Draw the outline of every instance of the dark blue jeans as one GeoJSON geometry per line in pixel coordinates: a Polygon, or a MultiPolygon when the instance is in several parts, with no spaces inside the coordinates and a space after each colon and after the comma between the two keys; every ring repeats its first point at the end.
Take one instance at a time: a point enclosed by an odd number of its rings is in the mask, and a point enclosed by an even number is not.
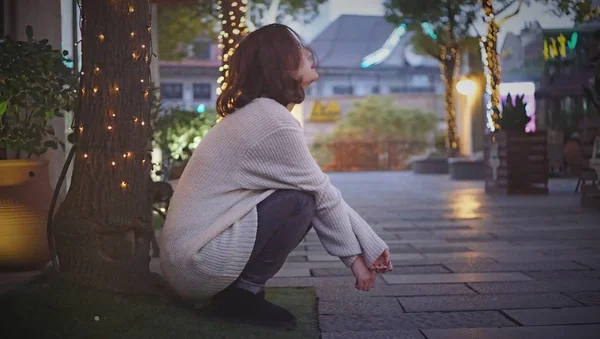
{"type": "Polygon", "coordinates": [[[240,277],[243,280],[259,285],[263,285],[279,271],[285,262],[288,256],[304,238],[312,226],[311,222],[315,215],[316,207],[314,195],[305,192],[290,190],[279,190],[268,197],[257,206],[258,216],[258,227],[256,241],[251,256],[240,277]]]}

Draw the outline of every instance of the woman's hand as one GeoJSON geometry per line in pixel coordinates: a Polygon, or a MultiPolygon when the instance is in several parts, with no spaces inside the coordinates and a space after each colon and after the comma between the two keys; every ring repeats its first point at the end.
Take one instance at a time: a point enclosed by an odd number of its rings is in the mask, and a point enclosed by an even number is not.
{"type": "Polygon", "coordinates": [[[386,273],[393,270],[393,266],[391,262],[391,257],[389,249],[386,249],[374,263],[372,269],[377,273],[386,273]]]}
{"type": "Polygon", "coordinates": [[[351,269],[356,279],[355,287],[359,290],[368,291],[373,288],[375,283],[376,277],[376,272],[368,268],[363,258],[359,254],[351,265],[351,269]]]}

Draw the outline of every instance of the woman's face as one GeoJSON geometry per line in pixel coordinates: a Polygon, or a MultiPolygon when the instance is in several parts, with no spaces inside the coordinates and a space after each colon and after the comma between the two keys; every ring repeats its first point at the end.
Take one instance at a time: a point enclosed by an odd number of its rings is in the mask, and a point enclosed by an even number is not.
{"type": "Polygon", "coordinates": [[[301,77],[302,81],[302,85],[305,89],[311,84],[318,79],[318,75],[316,71],[316,66],[313,59],[312,54],[309,50],[302,48],[301,51],[302,57],[300,67],[297,74],[301,77]]]}

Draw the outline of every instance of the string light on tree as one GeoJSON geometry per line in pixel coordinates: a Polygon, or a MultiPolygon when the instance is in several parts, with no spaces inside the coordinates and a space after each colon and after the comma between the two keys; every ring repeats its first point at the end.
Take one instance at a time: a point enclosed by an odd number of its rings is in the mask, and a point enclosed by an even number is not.
{"type": "MultiPolygon", "coordinates": [[[[151,32],[150,17],[144,27],[143,32],[148,32],[145,34],[138,34],[139,30],[133,29],[126,30],[122,33],[132,41],[134,51],[130,53],[134,63],[143,62],[145,67],[150,61],[152,51],[148,44],[152,40],[149,33],[151,32]]],[[[82,158],[89,162],[93,158],[104,157],[108,156],[112,158],[107,159],[110,166],[115,167],[119,166],[119,161],[125,161],[136,158],[137,154],[146,152],[144,151],[128,151],[124,152],[118,149],[103,149],[99,153],[97,147],[87,147],[80,145],[83,151],[82,158]],[[119,160],[119,154],[120,154],[123,160],[119,160]]],[[[83,79],[88,73],[82,70],[80,73],[82,77],[81,84],[81,93],[83,98],[86,93],[84,83],[91,84],[92,91],[94,95],[98,94],[98,100],[107,100],[100,89],[106,86],[102,83],[107,80],[102,76],[101,68],[102,62],[91,66],[92,75],[91,78],[83,79]]],[[[115,119],[118,113],[110,107],[107,111],[105,123],[105,129],[113,135],[117,135],[120,124],[116,124],[115,119]]],[[[150,89],[144,76],[138,82],[143,86],[139,92],[146,101],[149,99],[150,89]]],[[[117,6],[125,6],[124,11],[130,15],[136,12],[136,8],[131,4],[125,3],[117,6]]],[[[120,91],[119,85],[115,83],[106,87],[112,89],[108,95],[118,95],[120,91]]],[[[138,125],[139,117],[133,116],[133,124],[141,127],[145,125],[143,117],[138,125]]],[[[107,38],[104,33],[100,31],[96,34],[100,43],[104,42],[107,38]]],[[[126,181],[120,179],[119,183],[122,189],[129,188],[130,184],[126,181]]],[[[84,127],[81,123],[78,128],[79,136],[83,135],[84,127]]],[[[145,169],[145,159],[140,162],[145,169]]],[[[113,101],[113,98],[107,101],[113,101]]]]}
{"type": "Polygon", "coordinates": [[[450,155],[455,156],[459,153],[459,139],[456,122],[456,114],[454,102],[454,91],[456,79],[456,72],[459,68],[460,62],[460,56],[458,48],[453,44],[448,44],[450,46],[440,45],[440,58],[442,62],[440,64],[441,77],[445,87],[446,120],[448,129],[447,134],[446,145],[449,151],[450,155]]]}
{"type": "Polygon", "coordinates": [[[222,90],[226,88],[227,84],[224,80],[227,76],[229,68],[228,64],[229,60],[242,37],[249,32],[246,22],[247,6],[247,0],[218,0],[217,7],[221,21],[222,27],[218,37],[218,46],[222,51],[219,60],[221,60],[220,75],[217,80],[217,94],[220,94],[222,90]]]}
{"type": "Polygon", "coordinates": [[[482,0],[485,17],[484,17],[488,27],[487,35],[481,39],[482,55],[485,70],[486,82],[486,91],[490,98],[486,108],[487,126],[492,131],[499,130],[500,127],[498,122],[500,118],[500,92],[499,88],[501,80],[501,73],[497,49],[497,41],[499,26],[496,21],[492,0],[482,0]]]}

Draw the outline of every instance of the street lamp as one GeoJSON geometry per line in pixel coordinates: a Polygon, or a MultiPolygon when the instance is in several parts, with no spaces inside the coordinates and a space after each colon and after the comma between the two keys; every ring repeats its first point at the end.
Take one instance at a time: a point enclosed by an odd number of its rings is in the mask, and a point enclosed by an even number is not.
{"type": "Polygon", "coordinates": [[[470,79],[464,79],[459,81],[456,85],[456,90],[462,95],[471,95],[475,93],[477,85],[476,85],[475,81],[474,81],[470,79]]]}

